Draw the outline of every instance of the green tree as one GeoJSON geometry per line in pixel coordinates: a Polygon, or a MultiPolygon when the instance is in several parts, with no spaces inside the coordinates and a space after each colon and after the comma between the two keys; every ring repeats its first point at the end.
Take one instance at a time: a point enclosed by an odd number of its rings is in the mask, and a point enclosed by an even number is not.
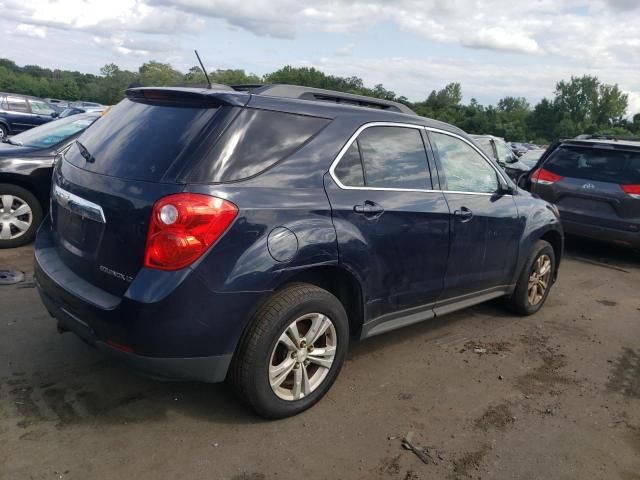
{"type": "Polygon", "coordinates": [[[174,69],[171,65],[155,61],[150,61],[143,64],[139,69],[140,82],[145,86],[174,86],[182,83],[184,77],[182,73],[174,69]]]}

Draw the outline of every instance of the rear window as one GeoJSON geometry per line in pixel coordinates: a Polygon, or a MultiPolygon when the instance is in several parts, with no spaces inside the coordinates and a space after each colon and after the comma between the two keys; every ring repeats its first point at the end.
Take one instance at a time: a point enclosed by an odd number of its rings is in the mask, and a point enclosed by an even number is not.
{"type": "Polygon", "coordinates": [[[564,145],[555,150],[544,165],[545,169],[562,176],[621,184],[640,184],[640,152],[615,150],[600,148],[579,147],[564,145]]]}
{"type": "Polygon", "coordinates": [[[112,109],[102,118],[83,133],[78,140],[67,152],[65,156],[66,160],[79,167],[93,172],[128,179],[147,181],[159,181],[173,162],[185,162],[197,141],[206,137],[203,133],[212,128],[218,109],[187,106],[171,106],[140,103],[125,99],[112,109]]]}
{"type": "Polygon", "coordinates": [[[293,153],[331,121],[326,119],[287,113],[245,108],[240,112],[214,146],[203,145],[197,156],[200,160],[189,175],[193,182],[219,183],[237,181],[257,175],[293,153]]]}

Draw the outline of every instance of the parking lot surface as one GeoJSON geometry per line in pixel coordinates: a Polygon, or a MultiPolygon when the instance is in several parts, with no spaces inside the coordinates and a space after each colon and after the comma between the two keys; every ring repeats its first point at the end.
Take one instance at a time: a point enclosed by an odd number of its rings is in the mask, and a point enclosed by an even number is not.
{"type": "Polygon", "coordinates": [[[571,479],[640,479],[640,255],[624,250],[571,239],[561,267],[560,278],[543,309],[535,316],[520,319],[505,312],[496,301],[429,322],[416,325],[353,345],[344,368],[334,387],[320,403],[300,416],[278,421],[263,421],[241,406],[225,385],[156,382],[139,377],[86,345],[72,334],[58,335],[54,321],[45,311],[32,284],[32,247],[0,251],[0,268],[16,267],[26,273],[25,283],[0,287],[0,479],[9,479],[265,479],[424,479],[428,478],[571,479]],[[413,432],[413,444],[427,452],[427,464],[400,444],[407,432],[413,432]]]}

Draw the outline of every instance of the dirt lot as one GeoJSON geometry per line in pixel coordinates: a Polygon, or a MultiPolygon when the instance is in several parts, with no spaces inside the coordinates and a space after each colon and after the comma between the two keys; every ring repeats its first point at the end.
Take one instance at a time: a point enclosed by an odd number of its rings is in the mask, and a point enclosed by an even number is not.
{"type": "Polygon", "coordinates": [[[225,386],[182,383],[160,383],[136,377],[120,365],[99,355],[71,334],[57,335],[54,322],[43,309],[31,283],[31,248],[0,252],[0,268],[16,267],[28,272],[25,284],[0,287],[0,479],[83,479],[122,478],[153,479],[407,479],[459,478],[542,479],[640,479],[640,256],[629,252],[573,240],[564,259],[560,279],[542,312],[525,320],[508,315],[496,304],[479,306],[427,324],[417,325],[354,345],[342,373],[329,395],[308,413],[282,421],[264,422],[237,404],[225,386]],[[401,447],[402,437],[411,430],[417,447],[426,449],[433,463],[423,464],[415,454],[401,447]]]}

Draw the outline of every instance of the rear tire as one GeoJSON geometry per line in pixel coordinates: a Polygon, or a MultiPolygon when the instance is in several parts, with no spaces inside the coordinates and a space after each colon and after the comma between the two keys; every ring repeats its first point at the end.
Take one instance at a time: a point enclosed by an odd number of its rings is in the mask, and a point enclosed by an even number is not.
{"type": "Polygon", "coordinates": [[[0,248],[12,248],[24,245],[32,241],[43,217],[43,211],[39,201],[31,192],[21,187],[11,184],[0,184],[0,248]]]}
{"type": "Polygon", "coordinates": [[[554,280],[556,265],[555,253],[551,245],[547,242],[543,240],[538,240],[534,245],[528,258],[525,263],[513,294],[506,301],[507,306],[510,310],[519,315],[526,316],[536,313],[542,306],[545,302],[549,294],[554,280]]]}
{"type": "Polygon", "coordinates": [[[230,372],[230,380],[239,398],[259,415],[272,419],[287,417],[297,414],[309,408],[322,398],[335,381],[342,366],[348,348],[349,336],[348,319],[342,304],[335,296],[320,288],[309,284],[293,284],[274,294],[256,314],[234,357],[230,372]]]}

